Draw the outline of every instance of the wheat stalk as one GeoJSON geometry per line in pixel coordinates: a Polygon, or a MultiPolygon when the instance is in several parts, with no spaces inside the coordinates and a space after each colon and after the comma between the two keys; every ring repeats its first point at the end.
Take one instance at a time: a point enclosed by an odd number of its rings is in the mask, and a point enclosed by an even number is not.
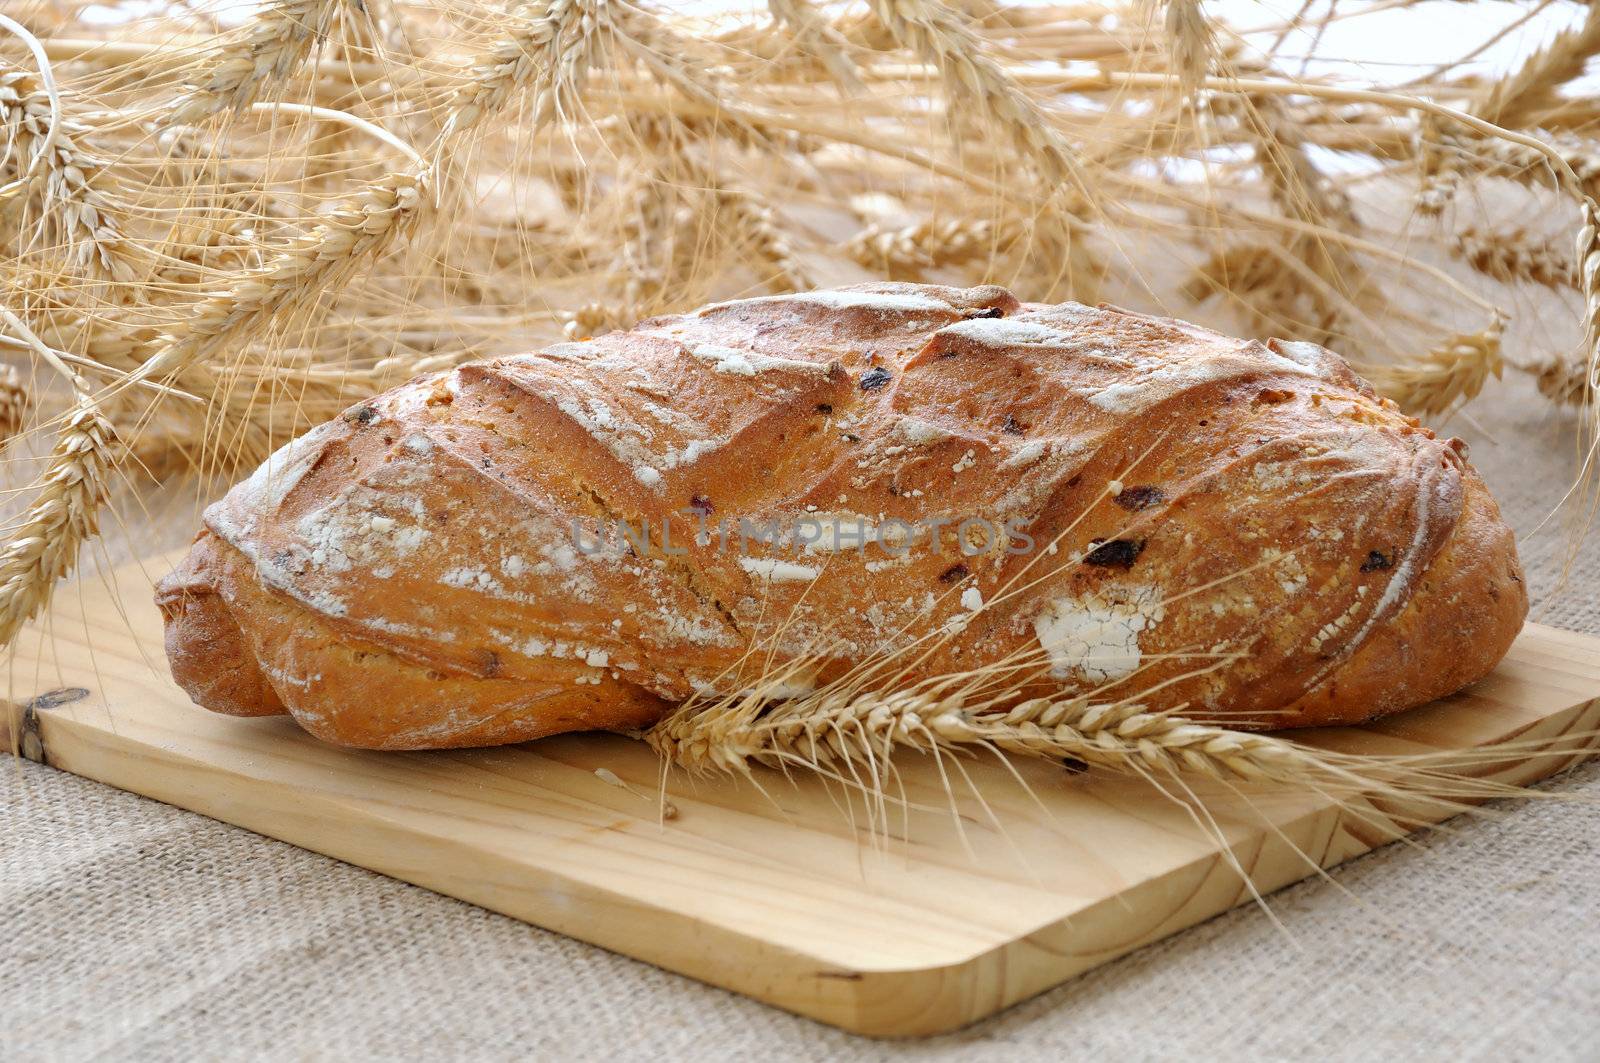
{"type": "MultiPolygon", "coordinates": [[[[1493,140],[1474,146],[1475,155],[1484,163],[1485,173],[1532,185],[1547,184],[1551,175],[1549,156],[1526,146],[1502,140],[1493,140]]],[[[1600,182],[1600,155],[1592,147],[1566,140],[1552,139],[1546,145],[1573,173],[1580,189],[1592,196],[1600,182]]]]}
{"type": "Polygon", "coordinates": [[[1479,394],[1490,377],[1500,378],[1504,364],[1501,347],[1504,319],[1498,313],[1486,328],[1475,333],[1454,335],[1413,361],[1397,365],[1363,366],[1362,371],[1380,393],[1396,402],[1405,411],[1419,415],[1440,415],[1459,402],[1468,401],[1479,394]]]}
{"type": "Polygon", "coordinates": [[[258,10],[240,36],[206,58],[200,71],[189,78],[185,93],[172,102],[165,120],[176,125],[195,124],[224,111],[243,111],[301,64],[314,46],[326,38],[338,17],[345,0],[276,0],[258,10]]]}

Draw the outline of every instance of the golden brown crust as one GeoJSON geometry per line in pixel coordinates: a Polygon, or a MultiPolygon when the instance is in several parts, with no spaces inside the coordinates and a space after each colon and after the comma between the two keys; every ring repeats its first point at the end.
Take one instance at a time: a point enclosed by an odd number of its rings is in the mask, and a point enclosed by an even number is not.
{"type": "Polygon", "coordinates": [[[228,547],[220,546],[209,531],[202,531],[179,569],[162,581],[156,599],[165,621],[164,642],[171,667],[196,702],[216,712],[241,716],[277,715],[287,711],[266,678],[221,592],[220,566],[228,547]]]}
{"type": "Polygon", "coordinates": [[[1125,697],[1251,727],[1361,720],[1444,695],[1485,673],[1506,649],[1527,609],[1511,537],[1457,442],[1440,440],[1376,396],[1335,356],[1308,344],[1240,342],[1184,323],[1107,308],[1022,306],[1005,290],[877,285],[739,302],[643,323],[635,331],[417,379],[298,439],[211,509],[193,557],[161,590],[174,674],[199,702],[228,712],[289,710],[314,733],[345,744],[405,748],[517,741],[566,729],[641,727],[696,690],[737,691],[776,668],[789,683],[822,683],[855,669],[900,682],[987,665],[1007,692],[1125,697]],[[756,538],[766,526],[880,535],[940,515],[952,520],[909,550],[767,546],[756,538]],[[964,518],[1025,522],[1034,550],[962,552],[954,524],[964,518]],[[587,553],[618,519],[649,537],[587,553]]]}
{"type": "MultiPolygon", "coordinates": [[[[1526,589],[1511,530],[1501,520],[1498,507],[1476,474],[1469,475],[1463,514],[1403,610],[1391,621],[1375,629],[1360,648],[1318,684],[1282,712],[1298,722],[1350,722],[1382,716],[1453,693],[1485,676],[1510,647],[1528,611],[1526,589]]],[[[1272,724],[1274,717],[1267,715],[1260,722],[1272,724]]]]}

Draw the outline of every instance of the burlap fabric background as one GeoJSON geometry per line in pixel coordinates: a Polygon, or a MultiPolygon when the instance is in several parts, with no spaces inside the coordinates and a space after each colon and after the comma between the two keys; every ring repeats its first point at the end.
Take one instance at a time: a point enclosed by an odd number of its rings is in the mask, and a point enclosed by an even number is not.
{"type": "MultiPolygon", "coordinates": [[[[1600,1041],[1600,765],[1576,770],[1546,789],[1567,798],[1500,808],[1492,817],[1458,821],[1412,848],[1398,844],[1270,898],[1276,924],[1258,909],[1242,909],[1123,959],[957,1035],[901,1045],[868,1041],[356,868],[45,768],[0,762],[0,894],[5,930],[0,946],[0,1055],[10,1060],[107,1058],[360,1057],[692,1059],[956,1057],[987,1058],[1197,1057],[1216,1058],[1597,1058],[1600,1041]]],[[[1543,405],[1517,378],[1448,427],[1465,438],[1519,533],[1531,533],[1574,468],[1570,420],[1543,405]]],[[[1568,542],[1559,524],[1523,541],[1523,555],[1544,622],[1600,633],[1600,536],[1593,537],[1569,571],[1566,589],[1555,597],[1568,542]]]]}

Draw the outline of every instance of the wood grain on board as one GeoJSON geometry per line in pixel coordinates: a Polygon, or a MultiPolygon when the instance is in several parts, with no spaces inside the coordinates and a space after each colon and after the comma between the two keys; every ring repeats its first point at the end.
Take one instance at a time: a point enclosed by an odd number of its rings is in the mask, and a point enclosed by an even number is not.
{"type": "MultiPolygon", "coordinates": [[[[1383,810],[1343,810],[1317,794],[1238,790],[1195,781],[1215,829],[1202,829],[1188,810],[1141,782],[1031,762],[1011,769],[978,757],[962,764],[985,800],[964,796],[953,806],[931,760],[901,760],[908,805],[884,817],[818,780],[669,778],[666,788],[676,818],[661,818],[659,763],[643,744],[609,735],[566,736],[510,748],[428,753],[363,753],[322,745],[284,718],[233,719],[197,710],[167,676],[150,584],[168,565],[160,558],[61,590],[51,613],[20,638],[8,679],[5,748],[25,746],[57,768],[189,809],[546,927],[848,1029],[876,1035],[926,1034],[958,1028],[1138,947],[1391,840],[1400,833],[1383,810]]],[[[1496,673],[1461,695],[1368,727],[1317,732],[1310,740],[1352,751],[1463,750],[1513,738],[1575,741],[1600,727],[1600,639],[1530,624],[1496,673]]],[[[1509,758],[1491,765],[1496,779],[1530,782],[1572,762],[1565,754],[1509,758]]]]}

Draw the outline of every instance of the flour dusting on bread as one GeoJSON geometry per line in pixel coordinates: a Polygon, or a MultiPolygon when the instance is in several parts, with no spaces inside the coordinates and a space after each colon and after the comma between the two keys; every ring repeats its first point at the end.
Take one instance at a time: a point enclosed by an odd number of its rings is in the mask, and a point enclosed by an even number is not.
{"type": "Polygon", "coordinates": [[[1136,672],[1141,662],[1140,634],[1153,628],[1164,616],[1160,592],[1149,586],[1137,585],[1106,590],[1081,597],[1062,597],[1051,600],[1034,620],[1034,632],[1050,660],[1052,677],[1063,681],[1075,677],[1098,683],[1123,679],[1136,672]]]}

